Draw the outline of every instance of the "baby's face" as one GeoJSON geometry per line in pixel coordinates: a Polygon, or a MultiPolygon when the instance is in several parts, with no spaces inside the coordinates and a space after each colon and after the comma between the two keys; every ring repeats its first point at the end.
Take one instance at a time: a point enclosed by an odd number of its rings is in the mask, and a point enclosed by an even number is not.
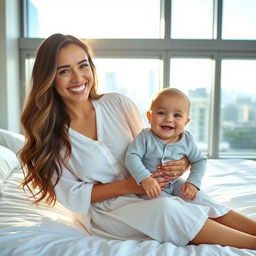
{"type": "Polygon", "coordinates": [[[189,121],[189,105],[187,100],[182,95],[176,94],[172,94],[168,95],[164,94],[159,96],[159,97],[153,104],[151,112],[147,113],[149,121],[151,125],[151,129],[159,138],[168,143],[173,142],[177,142],[180,138],[181,133],[184,131],[184,128],[189,121]]]}

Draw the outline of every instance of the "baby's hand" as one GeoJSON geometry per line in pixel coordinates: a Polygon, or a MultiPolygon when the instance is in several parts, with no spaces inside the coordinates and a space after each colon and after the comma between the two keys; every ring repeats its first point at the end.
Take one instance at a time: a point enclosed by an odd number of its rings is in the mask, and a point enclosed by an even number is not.
{"type": "Polygon", "coordinates": [[[159,184],[156,179],[150,176],[146,178],[142,181],[142,185],[148,197],[155,197],[160,195],[161,189],[160,185],[159,184]]]}
{"type": "Polygon", "coordinates": [[[186,182],[183,186],[181,191],[181,195],[184,199],[191,200],[195,200],[196,196],[198,190],[196,186],[190,183],[186,182]]]}

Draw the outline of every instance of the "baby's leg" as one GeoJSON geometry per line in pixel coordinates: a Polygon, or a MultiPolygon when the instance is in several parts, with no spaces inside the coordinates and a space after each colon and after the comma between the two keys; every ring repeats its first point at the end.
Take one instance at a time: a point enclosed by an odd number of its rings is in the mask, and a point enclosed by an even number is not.
{"type": "MultiPolygon", "coordinates": [[[[214,200],[203,191],[201,190],[197,192],[197,194],[195,200],[191,200],[183,199],[185,201],[194,204],[196,204],[204,206],[209,207],[208,216],[211,218],[216,218],[222,216],[227,213],[228,213],[230,209],[229,209],[223,205],[220,204],[214,200]]],[[[181,190],[183,185],[185,182],[185,180],[180,178],[175,182],[174,186],[173,195],[178,196],[182,198],[181,194],[181,190]]]]}

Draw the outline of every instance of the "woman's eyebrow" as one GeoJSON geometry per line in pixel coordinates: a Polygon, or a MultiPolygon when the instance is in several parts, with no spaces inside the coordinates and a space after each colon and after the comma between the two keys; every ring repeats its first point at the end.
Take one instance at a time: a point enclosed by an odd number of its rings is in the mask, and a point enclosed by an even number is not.
{"type": "MultiPolygon", "coordinates": [[[[65,65],[57,67],[57,70],[64,68],[67,68],[71,66],[69,65],[65,65]]],[[[86,59],[84,59],[82,60],[77,63],[78,65],[84,62],[88,62],[88,60],[86,59]]]]}
{"type": "Polygon", "coordinates": [[[84,62],[88,62],[88,59],[84,59],[80,61],[76,64],[80,64],[84,62]]]}

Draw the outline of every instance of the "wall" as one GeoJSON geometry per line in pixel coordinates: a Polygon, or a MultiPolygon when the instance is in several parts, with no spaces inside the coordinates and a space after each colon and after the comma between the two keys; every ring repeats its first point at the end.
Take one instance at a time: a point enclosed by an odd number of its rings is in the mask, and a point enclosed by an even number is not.
{"type": "Polygon", "coordinates": [[[18,40],[20,36],[20,19],[19,2],[21,1],[15,0],[0,0],[0,128],[8,129],[8,130],[16,132],[20,131],[19,123],[20,101],[20,92],[19,69],[19,53],[18,40]]]}

